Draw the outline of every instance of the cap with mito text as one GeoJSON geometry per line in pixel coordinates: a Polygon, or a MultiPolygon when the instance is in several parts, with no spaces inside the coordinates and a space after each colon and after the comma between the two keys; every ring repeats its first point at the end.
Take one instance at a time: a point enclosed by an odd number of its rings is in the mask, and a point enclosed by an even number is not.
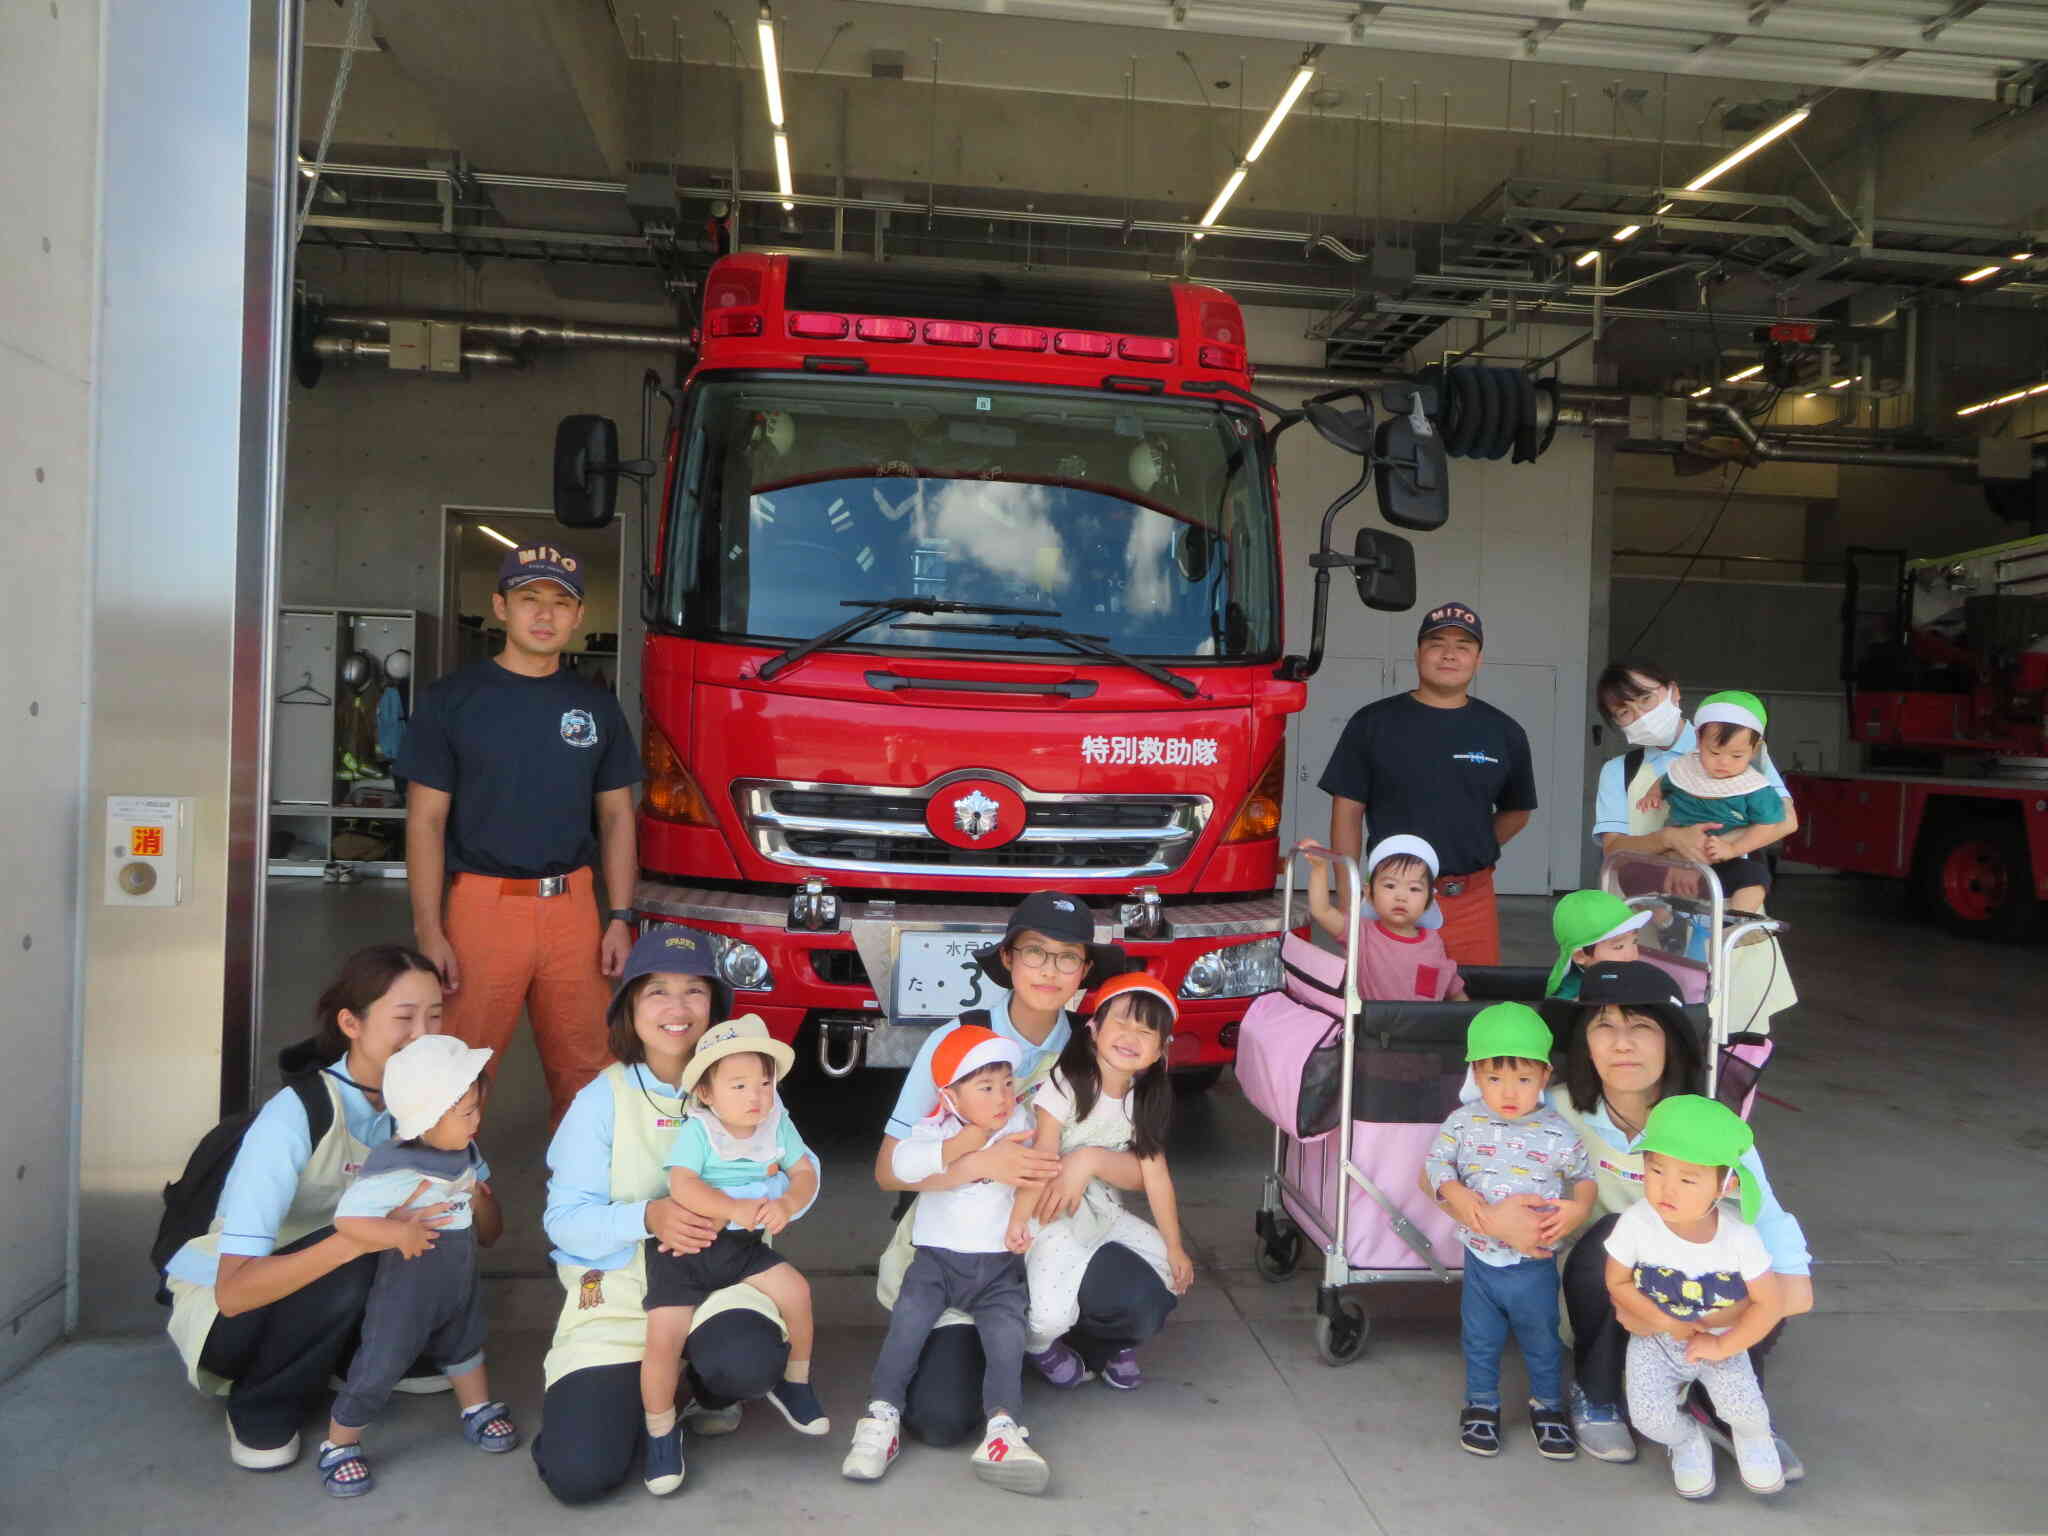
{"type": "Polygon", "coordinates": [[[507,550],[500,567],[498,585],[501,592],[537,582],[550,581],[559,584],[580,600],[586,594],[581,563],[577,557],[549,543],[522,544],[507,550]]]}
{"type": "Polygon", "coordinates": [[[1418,628],[1417,637],[1418,644],[1432,632],[1444,628],[1464,629],[1482,648],[1484,643],[1482,622],[1474,609],[1464,603],[1450,602],[1435,607],[1424,616],[1418,628]]]}

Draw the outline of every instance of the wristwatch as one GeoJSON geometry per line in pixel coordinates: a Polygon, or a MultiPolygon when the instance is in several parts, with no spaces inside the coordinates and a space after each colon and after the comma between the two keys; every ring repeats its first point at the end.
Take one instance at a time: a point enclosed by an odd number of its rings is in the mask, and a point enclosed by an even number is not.
{"type": "Polygon", "coordinates": [[[611,909],[606,912],[607,925],[611,922],[622,922],[630,925],[634,923],[637,915],[634,909],[611,909]]]}

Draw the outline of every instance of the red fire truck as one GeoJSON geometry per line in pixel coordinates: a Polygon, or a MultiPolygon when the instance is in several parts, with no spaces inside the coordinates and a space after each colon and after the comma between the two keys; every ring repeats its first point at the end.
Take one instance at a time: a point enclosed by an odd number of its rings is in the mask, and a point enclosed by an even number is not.
{"type": "MultiPolygon", "coordinates": [[[[663,456],[620,463],[613,424],[587,415],[563,421],[556,446],[557,515],[573,527],[606,522],[620,472],[660,489],[642,528],[645,618],[640,912],[711,932],[723,977],[781,1039],[812,1041],[826,1073],[908,1064],[928,1029],[991,994],[972,959],[1023,892],[1057,886],[1091,903],[1099,939],[1117,941],[1185,1000],[1172,1065],[1202,1081],[1228,1062],[1247,1000],[1278,983],[1275,871],[1286,773],[1285,732],[1320,653],[1285,656],[1272,437],[1304,415],[1256,408],[1239,305],[1220,290],[1186,283],[1133,284],[741,254],[717,261],[703,284],[698,353],[670,408],[663,456]]],[[[1366,601],[1393,610],[1413,604],[1412,551],[1397,536],[1363,532],[1353,555],[1328,553],[1328,528],[1346,497],[1329,510],[1318,571],[1318,637],[1329,570],[1354,567],[1366,601]]],[[[1353,453],[1369,448],[1370,405],[1346,413],[1326,402],[1306,418],[1353,453]]]]}
{"type": "Polygon", "coordinates": [[[2048,892],[2048,535],[1941,558],[1907,560],[1898,550],[1849,550],[1845,588],[1842,671],[1848,702],[1848,735],[1862,753],[1864,772],[1787,775],[1802,824],[1785,849],[1789,857],[1835,869],[1906,879],[1916,907],[1954,931],[2013,941],[2032,935],[2048,892]]]}

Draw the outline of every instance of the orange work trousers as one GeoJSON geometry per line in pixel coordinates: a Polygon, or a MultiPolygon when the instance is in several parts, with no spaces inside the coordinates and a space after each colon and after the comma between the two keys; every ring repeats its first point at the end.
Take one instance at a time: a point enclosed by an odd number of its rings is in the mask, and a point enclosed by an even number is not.
{"type": "Polygon", "coordinates": [[[524,1006],[529,1014],[551,1101],[551,1125],[558,1124],[573,1098],[609,1061],[605,1015],[612,991],[601,970],[601,935],[591,870],[570,874],[568,889],[545,899],[533,894],[535,882],[463,873],[454,876],[446,897],[444,928],[459,964],[458,988],[444,1001],[444,1031],[495,1053],[487,1071],[494,1074],[524,1006]]]}
{"type": "Polygon", "coordinates": [[[1437,902],[1444,918],[1441,934],[1451,961],[1460,965],[1493,966],[1500,965],[1500,936],[1492,867],[1466,874],[1440,877],[1436,886],[1437,902]],[[1455,895],[1447,887],[1459,887],[1455,895]]]}

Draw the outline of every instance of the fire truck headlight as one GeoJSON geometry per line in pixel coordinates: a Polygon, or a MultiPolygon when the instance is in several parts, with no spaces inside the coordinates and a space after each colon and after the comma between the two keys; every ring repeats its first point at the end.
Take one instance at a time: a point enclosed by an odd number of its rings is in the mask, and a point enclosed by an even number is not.
{"type": "Polygon", "coordinates": [[[1279,940],[1275,936],[1212,950],[1198,957],[1189,968],[1179,990],[1183,998],[1200,999],[1250,996],[1277,989],[1280,985],[1279,940]]]}
{"type": "Polygon", "coordinates": [[[764,991],[773,989],[771,969],[764,955],[754,945],[714,934],[717,944],[716,964],[721,978],[736,991],[764,991]]]}

